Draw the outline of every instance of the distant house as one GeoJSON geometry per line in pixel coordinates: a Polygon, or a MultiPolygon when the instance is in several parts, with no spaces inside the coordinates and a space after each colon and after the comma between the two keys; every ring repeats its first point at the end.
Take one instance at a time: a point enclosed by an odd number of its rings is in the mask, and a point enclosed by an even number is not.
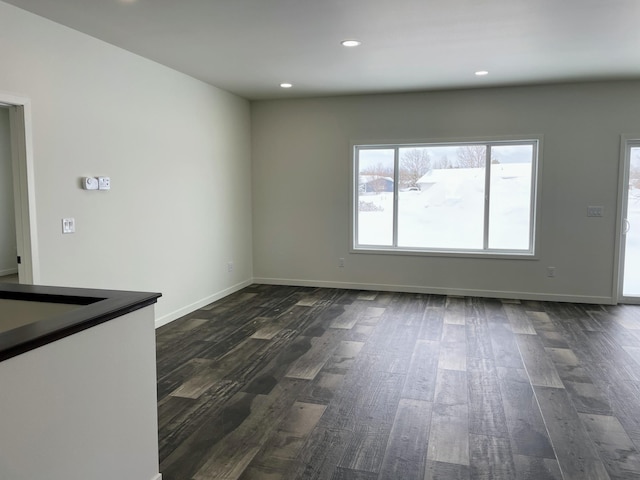
{"type": "Polygon", "coordinates": [[[393,178],[375,175],[359,175],[359,193],[369,193],[392,192],[394,191],[394,183],[393,178]]]}
{"type": "MultiPolygon", "coordinates": [[[[485,172],[483,168],[449,168],[447,169],[433,169],[422,177],[416,182],[421,191],[424,199],[430,205],[455,204],[463,199],[474,199],[481,202],[485,192],[485,172]]],[[[492,183],[492,188],[503,189],[510,181],[522,184],[522,192],[530,184],[531,163],[514,163],[512,164],[500,164],[492,165],[491,171],[492,183]]]]}
{"type": "MultiPolygon", "coordinates": [[[[421,191],[425,191],[437,184],[444,184],[453,189],[463,182],[478,179],[484,182],[484,169],[472,168],[448,168],[446,169],[433,169],[419,179],[416,183],[421,191]]],[[[492,177],[505,180],[521,178],[529,178],[531,171],[531,163],[513,163],[511,164],[496,164],[491,167],[492,177]]]]}

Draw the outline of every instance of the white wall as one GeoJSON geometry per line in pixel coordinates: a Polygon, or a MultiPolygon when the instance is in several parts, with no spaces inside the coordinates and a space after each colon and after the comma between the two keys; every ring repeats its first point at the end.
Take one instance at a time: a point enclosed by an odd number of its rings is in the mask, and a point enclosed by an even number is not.
{"type": "Polygon", "coordinates": [[[9,123],[9,112],[7,108],[0,107],[0,275],[5,275],[17,272],[16,257],[16,243],[15,220],[11,151],[9,123]]]}
{"type": "Polygon", "coordinates": [[[415,291],[604,302],[612,300],[620,134],[640,132],[640,82],[619,82],[386,95],[253,102],[252,106],[254,277],[259,282],[393,289],[415,291]],[[349,253],[351,141],[364,140],[440,139],[543,134],[542,175],[539,185],[542,198],[538,260],[481,259],[354,254],[349,253]],[[604,218],[586,218],[587,205],[604,205],[604,218]],[[546,266],[556,266],[557,278],[546,278],[546,266]],[[339,257],[345,258],[345,268],[338,268],[339,257]]]}
{"type": "Polygon", "coordinates": [[[0,477],[4,480],[33,480],[37,479],[60,480],[84,479],[99,480],[159,480],[154,315],[153,306],[149,306],[9,359],[0,363],[0,477]]]}
{"type": "Polygon", "coordinates": [[[42,284],[154,291],[164,293],[156,308],[159,323],[168,321],[249,282],[252,276],[251,237],[250,110],[248,101],[73,30],[0,2],[0,90],[30,97],[33,122],[36,206],[42,284]],[[81,176],[109,175],[113,186],[110,192],[86,192],[79,187],[81,176]],[[61,235],[61,218],[75,217],[77,234],[61,235]],[[233,273],[226,272],[229,259],[235,262],[233,273]]]}

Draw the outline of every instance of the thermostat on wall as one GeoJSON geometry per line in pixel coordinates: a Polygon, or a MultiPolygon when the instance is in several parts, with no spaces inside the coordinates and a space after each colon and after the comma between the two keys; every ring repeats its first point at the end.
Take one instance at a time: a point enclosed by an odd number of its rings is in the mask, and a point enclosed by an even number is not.
{"type": "Polygon", "coordinates": [[[83,183],[83,188],[87,190],[98,190],[98,179],[94,177],[84,177],[83,180],[82,185],[83,183]]]}

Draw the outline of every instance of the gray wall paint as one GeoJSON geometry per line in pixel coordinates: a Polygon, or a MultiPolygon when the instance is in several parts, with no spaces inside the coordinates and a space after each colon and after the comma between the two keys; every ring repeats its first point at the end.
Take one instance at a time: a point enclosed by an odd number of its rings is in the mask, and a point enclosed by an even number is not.
{"type": "Polygon", "coordinates": [[[0,106],[0,275],[17,272],[16,255],[16,242],[15,219],[11,151],[10,139],[9,110],[0,106]]]}
{"type": "Polygon", "coordinates": [[[5,67],[0,70],[0,90],[28,97],[31,101],[36,207],[41,276],[40,282],[46,284],[163,292],[156,309],[159,322],[169,321],[249,282],[252,276],[250,137],[250,102],[153,62],[14,7],[0,1],[0,60],[5,67]],[[80,177],[110,175],[112,184],[110,192],[91,192],[80,189],[80,177]],[[77,233],[70,235],[61,234],[61,218],[75,217],[77,233]],[[227,261],[234,260],[234,272],[227,272],[227,261]]]}
{"type": "Polygon", "coordinates": [[[633,82],[601,83],[368,96],[252,102],[254,278],[266,282],[382,288],[433,292],[594,301],[611,301],[613,289],[620,134],[640,132],[640,82],[633,82]],[[539,184],[541,203],[537,260],[400,256],[350,253],[350,170],[352,163],[350,146],[353,141],[440,139],[524,135],[543,135],[542,170],[539,184]],[[604,218],[586,218],[587,205],[604,205],[604,218]],[[557,277],[546,278],[546,266],[556,266],[557,277]],[[345,268],[338,268],[339,257],[345,258],[345,268]]]}

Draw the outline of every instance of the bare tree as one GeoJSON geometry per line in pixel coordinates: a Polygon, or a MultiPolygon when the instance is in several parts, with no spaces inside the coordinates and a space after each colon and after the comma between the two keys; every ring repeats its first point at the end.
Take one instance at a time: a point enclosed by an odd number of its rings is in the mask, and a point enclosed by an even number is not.
{"type": "Polygon", "coordinates": [[[476,168],[485,166],[486,156],[486,147],[483,145],[466,145],[458,148],[456,152],[458,157],[458,166],[461,168],[476,168]]]}
{"type": "Polygon", "coordinates": [[[376,176],[393,178],[394,174],[394,169],[393,165],[386,165],[379,161],[377,164],[366,167],[360,170],[360,175],[369,175],[376,176]]]}
{"type": "Polygon", "coordinates": [[[441,156],[440,160],[438,160],[434,162],[434,168],[443,169],[448,169],[453,168],[452,162],[451,162],[446,154],[441,156]]]}
{"type": "Polygon", "coordinates": [[[629,174],[629,185],[634,188],[636,189],[640,189],[640,168],[631,166],[629,174]]]}
{"type": "Polygon", "coordinates": [[[635,189],[640,189],[640,151],[634,148],[631,152],[635,153],[634,157],[631,161],[630,165],[629,178],[629,182],[631,186],[637,188],[635,189]]]}
{"type": "Polygon", "coordinates": [[[403,188],[416,187],[419,179],[433,168],[431,159],[428,151],[424,148],[413,148],[409,149],[401,149],[399,178],[400,184],[403,188]]]}

